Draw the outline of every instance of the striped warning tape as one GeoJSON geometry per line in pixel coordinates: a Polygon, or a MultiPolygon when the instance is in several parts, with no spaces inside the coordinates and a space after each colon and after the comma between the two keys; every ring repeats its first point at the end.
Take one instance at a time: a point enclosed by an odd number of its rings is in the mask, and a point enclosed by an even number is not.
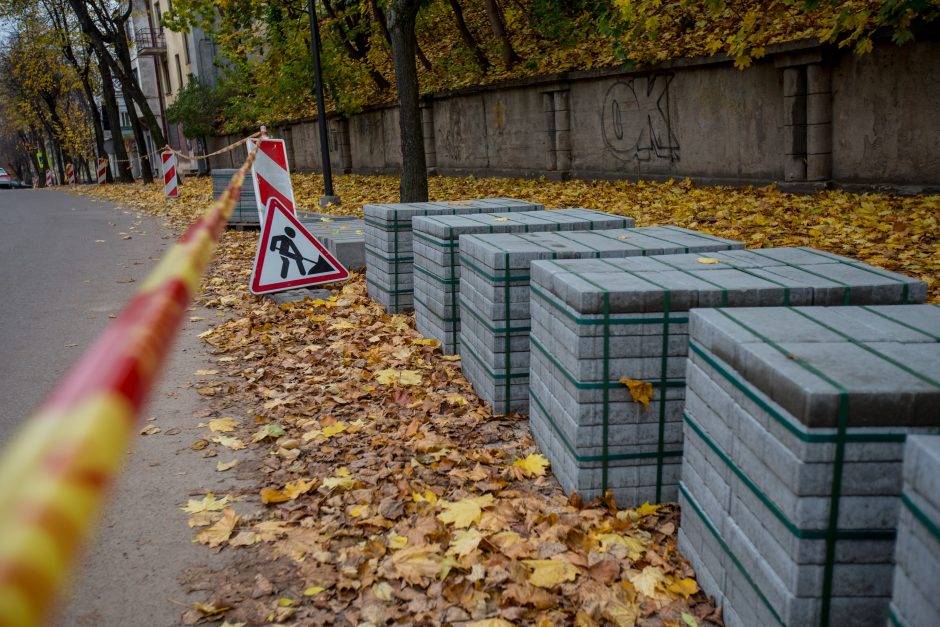
{"type": "Polygon", "coordinates": [[[156,379],[188,304],[196,292],[256,155],[252,150],[213,206],[171,248],[115,321],[104,332],[71,369],[0,457],[0,627],[38,626],[63,585],[77,548],[90,534],[101,507],[104,490],[118,472],[142,406],[156,379]]]}
{"type": "Polygon", "coordinates": [[[180,159],[189,161],[204,160],[230,151],[256,138],[265,136],[268,134],[263,126],[261,130],[236,142],[211,153],[204,155],[195,155],[191,156],[181,152],[173,148],[168,145],[163,148],[163,151],[168,151],[173,153],[180,159]]]}

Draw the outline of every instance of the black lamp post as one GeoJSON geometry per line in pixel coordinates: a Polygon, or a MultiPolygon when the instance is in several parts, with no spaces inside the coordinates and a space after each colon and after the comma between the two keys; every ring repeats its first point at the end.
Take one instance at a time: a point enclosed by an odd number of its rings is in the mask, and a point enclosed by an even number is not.
{"type": "Polygon", "coordinates": [[[320,138],[321,157],[324,180],[324,195],[319,198],[319,206],[324,207],[330,204],[340,204],[340,198],[333,193],[332,176],[328,142],[326,114],[324,101],[322,75],[320,59],[318,22],[314,5],[314,0],[308,0],[308,15],[310,23],[311,37],[311,49],[313,58],[316,96],[318,112],[318,125],[320,138]]]}

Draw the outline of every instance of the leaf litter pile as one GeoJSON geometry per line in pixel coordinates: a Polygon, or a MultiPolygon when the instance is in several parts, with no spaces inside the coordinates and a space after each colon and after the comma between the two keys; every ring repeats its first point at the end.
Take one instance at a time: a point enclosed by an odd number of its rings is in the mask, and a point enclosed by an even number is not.
{"type": "MultiPolygon", "coordinates": [[[[417,335],[411,315],[389,315],[367,297],[363,275],[333,287],[331,298],[279,306],[246,291],[258,232],[226,232],[203,288],[200,305],[220,310],[221,322],[203,335],[219,368],[201,372],[197,389],[207,400],[198,416],[209,418],[204,438],[192,444],[224,473],[234,468],[256,485],[239,493],[191,498],[183,508],[198,541],[212,550],[236,551],[236,564],[220,572],[190,573],[191,587],[205,591],[206,599],[182,616],[185,623],[378,625],[387,624],[524,625],[721,625],[721,614],[697,587],[692,570],[677,549],[678,506],[649,504],[621,511],[611,502],[582,503],[565,497],[533,442],[524,416],[494,417],[461,375],[459,357],[441,355],[436,342],[417,335]]],[[[807,196],[786,195],[774,188],[701,188],[688,183],[564,182],[434,177],[431,181],[431,198],[513,197],[545,203],[548,207],[581,206],[634,216],[639,225],[674,224],[745,241],[748,246],[809,245],[923,278],[931,284],[931,301],[940,301],[940,198],[927,196],[862,195],[833,191],[807,196]]],[[[181,201],[166,203],[158,186],[114,185],[80,191],[164,217],[169,226],[182,231],[211,201],[208,180],[187,179],[181,201]]],[[[335,181],[345,203],[336,213],[361,213],[362,203],[397,201],[397,178],[344,176],[335,181]]],[[[321,179],[314,175],[293,175],[299,207],[314,207],[321,179]]]]}

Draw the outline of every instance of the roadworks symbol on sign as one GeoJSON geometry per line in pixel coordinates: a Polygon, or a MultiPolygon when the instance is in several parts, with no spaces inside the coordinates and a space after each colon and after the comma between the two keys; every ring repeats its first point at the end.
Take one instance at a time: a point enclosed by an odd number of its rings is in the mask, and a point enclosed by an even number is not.
{"type": "Polygon", "coordinates": [[[349,273],[312,234],[307,231],[294,215],[293,210],[275,196],[268,200],[265,220],[256,253],[249,289],[253,294],[263,294],[343,280],[349,278],[349,273]]]}

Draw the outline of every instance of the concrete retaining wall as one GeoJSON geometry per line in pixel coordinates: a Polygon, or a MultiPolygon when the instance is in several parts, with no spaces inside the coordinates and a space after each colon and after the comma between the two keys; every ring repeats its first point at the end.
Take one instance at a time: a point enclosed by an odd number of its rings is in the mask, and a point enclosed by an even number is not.
{"type": "MultiPolygon", "coordinates": [[[[865,188],[888,187],[904,191],[940,191],[940,40],[926,40],[900,47],[886,43],[867,56],[805,44],[780,45],[746,71],[735,69],[730,59],[719,57],[679,61],[639,72],[603,71],[572,73],[428,96],[424,102],[425,142],[429,172],[453,175],[631,179],[691,178],[699,183],[762,184],[774,181],[796,190],[810,190],[832,185],[865,188]]],[[[334,172],[397,174],[401,162],[397,107],[386,106],[345,117],[330,116],[329,142],[334,172]]],[[[321,169],[316,119],[273,125],[271,133],[289,140],[291,165],[297,171],[321,169]]],[[[213,151],[238,137],[228,135],[209,142],[213,151]]],[[[213,167],[233,167],[228,155],[213,159],[213,167]]]]}

